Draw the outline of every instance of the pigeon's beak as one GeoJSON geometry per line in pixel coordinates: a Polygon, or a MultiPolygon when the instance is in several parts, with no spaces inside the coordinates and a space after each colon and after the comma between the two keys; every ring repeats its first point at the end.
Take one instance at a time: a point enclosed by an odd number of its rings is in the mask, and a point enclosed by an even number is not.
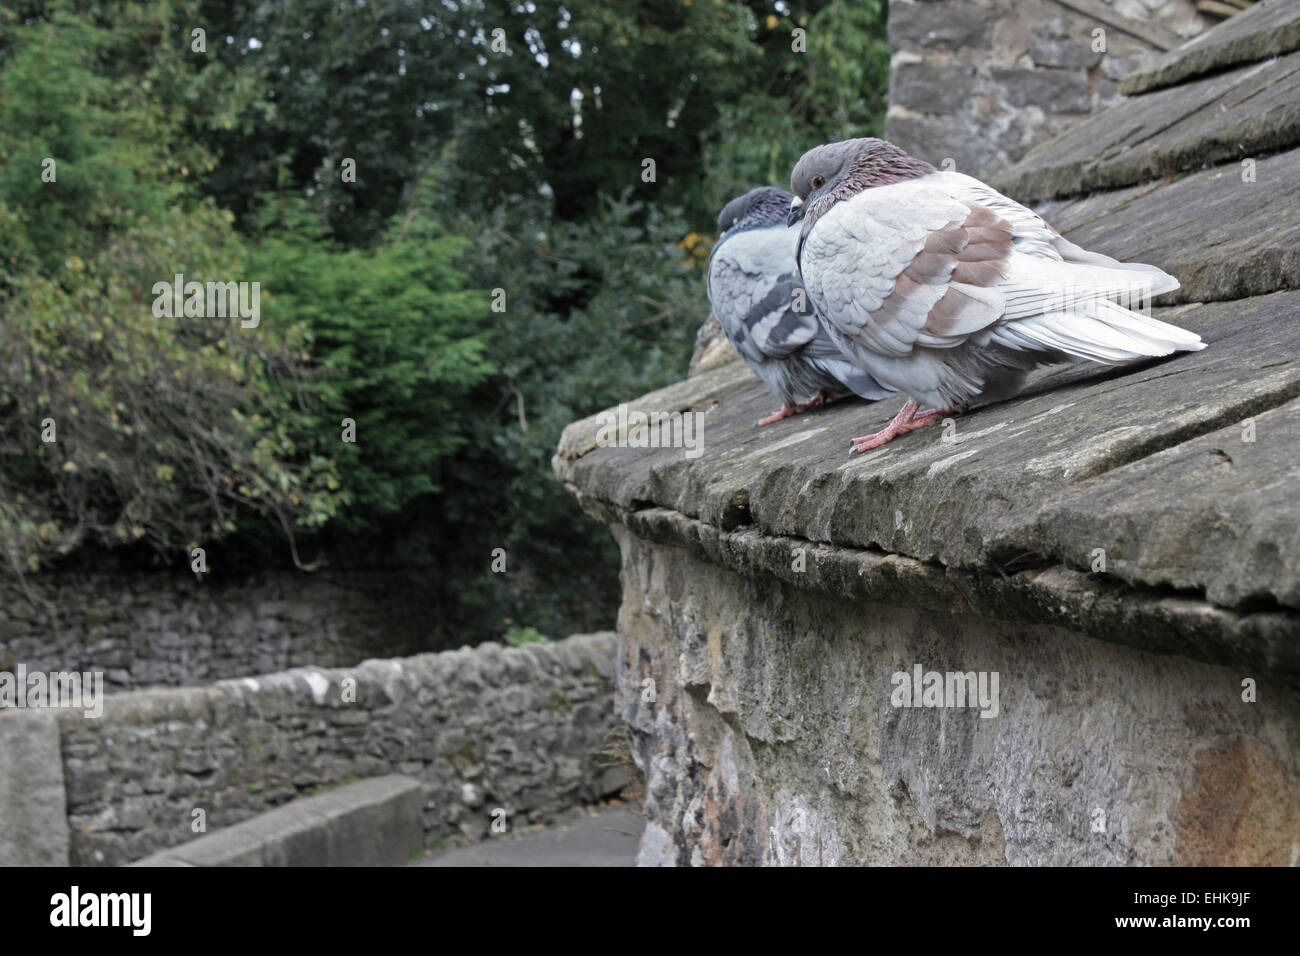
{"type": "Polygon", "coordinates": [[[803,201],[797,196],[792,198],[790,211],[787,218],[787,226],[792,226],[802,220],[805,212],[803,201]]]}

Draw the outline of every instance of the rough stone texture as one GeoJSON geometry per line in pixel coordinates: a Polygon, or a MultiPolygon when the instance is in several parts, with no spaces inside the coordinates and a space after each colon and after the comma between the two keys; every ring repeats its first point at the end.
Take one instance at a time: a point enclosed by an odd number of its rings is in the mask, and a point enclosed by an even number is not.
{"type": "MultiPolygon", "coordinates": [[[[975,68],[961,63],[938,64],[920,61],[900,63],[892,70],[890,104],[926,112],[941,113],[954,112],[962,105],[975,78],[975,68]]],[[[1033,71],[1023,71],[1030,77],[1034,77],[1033,71]]]]}
{"type": "Polygon", "coordinates": [[[625,773],[595,757],[613,726],[611,699],[613,635],[602,633],[507,649],[494,644],[397,660],[372,660],[352,669],[303,668],[206,687],[129,692],[109,697],[100,720],[58,711],[73,865],[119,864],[191,839],[192,810],[205,809],[208,828],[228,827],[319,788],[361,778],[399,773],[419,779],[424,789],[423,831],[427,846],[448,835],[484,836],[496,808],[505,808],[510,819],[536,821],[581,802],[591,802],[621,787],[625,773]],[[355,702],[344,702],[349,687],[355,690],[355,702]]]}
{"type": "Polygon", "coordinates": [[[1057,0],[1061,5],[1088,16],[1107,26],[1141,39],[1158,49],[1169,49],[1179,44],[1183,37],[1194,35],[1212,22],[1198,13],[1192,0],[1171,3],[1166,0],[1057,0]]]}
{"type": "Polygon", "coordinates": [[[208,834],[136,862],[136,866],[260,866],[297,867],[398,866],[407,863],[414,852],[423,849],[423,789],[418,781],[398,773],[342,786],[315,796],[302,798],[243,822],[208,834]]]}
{"type": "Polygon", "coordinates": [[[1166,54],[1146,68],[1124,78],[1119,90],[1126,95],[1132,95],[1181,82],[1190,78],[1245,62],[1252,62],[1300,48],[1300,6],[1292,0],[1262,0],[1243,13],[1235,15],[1210,33],[1200,35],[1178,49],[1166,54]]]}
{"type": "Polygon", "coordinates": [[[217,679],[268,672],[299,665],[350,666],[370,657],[403,655],[428,649],[436,613],[420,596],[397,586],[391,573],[267,572],[257,580],[200,583],[193,574],[158,573],[61,575],[56,587],[36,578],[30,592],[10,577],[0,581],[0,671],[13,671],[20,662],[31,671],[103,671],[106,692],[152,687],[194,685],[217,679]]]}
{"type": "Polygon", "coordinates": [[[0,711],[0,867],[23,866],[67,866],[69,859],[69,841],[61,766],[59,731],[53,715],[42,711],[0,711]]]}
{"type": "Polygon", "coordinates": [[[927,50],[954,51],[963,48],[987,49],[991,46],[993,30],[1000,18],[1000,11],[991,7],[958,0],[944,3],[926,2],[895,2],[890,4],[888,13],[891,47],[893,51],[918,52],[927,50]]]}
{"type": "Polygon", "coordinates": [[[633,731],[634,752],[647,777],[645,806],[648,825],[639,860],[642,865],[741,865],[960,864],[1071,865],[1178,864],[1287,865],[1300,854],[1300,705],[1293,691],[1261,678],[1258,703],[1241,701],[1242,671],[1140,652],[1050,626],[1008,625],[949,611],[906,610],[719,568],[678,548],[655,546],[616,528],[624,553],[624,604],[620,615],[619,710],[633,731]],[[891,675],[919,664],[936,671],[998,671],[999,715],[986,719],[970,708],[893,708],[891,675]],[[657,700],[645,701],[645,680],[654,680],[657,700]]]}
{"type": "Polygon", "coordinates": [[[709,317],[698,331],[692,357],[689,364],[688,377],[734,362],[740,361],[741,357],[730,344],[726,338],[716,317],[711,312],[709,317]]]}
{"type": "Polygon", "coordinates": [[[889,108],[884,136],[924,159],[982,177],[1000,171],[1038,144],[1078,123],[1087,113],[1120,101],[1117,79],[1156,60],[1157,54],[1208,27],[1210,21],[1198,15],[1190,0],[1152,0],[1137,6],[1086,0],[890,0],[889,33],[892,50],[889,108]],[[1105,29],[1105,51],[1094,50],[1094,29],[1105,29]]]}
{"type": "Polygon", "coordinates": [[[1033,202],[1055,196],[1077,196],[1099,189],[1114,189],[1213,164],[1252,158],[1300,144],[1300,51],[1275,59],[1245,64],[1225,73],[1218,73],[1147,93],[1088,118],[1060,136],[1030,151],[1016,166],[992,176],[990,183],[1022,202],[1033,202]]]}
{"type": "Polygon", "coordinates": [[[1092,548],[1109,546],[1107,572],[1142,586],[1191,588],[1214,604],[1230,608],[1258,599],[1299,612],[1300,502],[1285,502],[1286,483],[1296,466],[1294,437],[1285,406],[1300,394],[1300,325],[1291,320],[1300,306],[1300,293],[1290,292],[1243,302],[1210,304],[1178,312],[1176,322],[1203,335],[1210,348],[1120,370],[1089,364],[1037,372],[1022,397],[983,408],[865,455],[848,457],[848,439],[885,425],[902,401],[839,404],[759,429],[751,425],[769,395],[744,367],[728,366],[647,397],[631,407],[705,410],[702,458],[687,459],[682,449],[595,447],[596,417],[569,426],[556,458],[557,473],[588,502],[603,503],[621,512],[663,507],[727,530],[749,525],[761,533],[884,551],[948,567],[995,573],[1027,565],[1089,568],[1092,548]],[[1065,506],[1096,513],[1099,528],[1121,520],[1132,502],[1148,502],[1132,475],[1158,466],[1153,456],[1168,449],[1194,460],[1178,495],[1164,485],[1157,491],[1180,515],[1182,534],[1166,537],[1078,537],[1073,547],[1061,548],[1050,509],[1065,506]],[[1224,507],[1236,495],[1261,518],[1225,537],[1224,507]],[[1187,443],[1201,437],[1236,461],[1226,492],[1213,479],[1224,460],[1187,443]],[[1244,422],[1257,417],[1255,443],[1241,451],[1244,422]],[[1228,554],[1268,556],[1240,567],[1222,559],[1228,554]],[[1109,491],[1118,482],[1127,487],[1127,496],[1109,491]]]}

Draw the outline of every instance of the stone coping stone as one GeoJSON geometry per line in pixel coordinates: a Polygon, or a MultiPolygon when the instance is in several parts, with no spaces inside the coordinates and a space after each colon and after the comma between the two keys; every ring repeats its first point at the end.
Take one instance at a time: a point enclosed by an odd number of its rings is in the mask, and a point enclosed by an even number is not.
{"type": "Polygon", "coordinates": [[[1246,615],[1276,612],[1289,641],[1300,637],[1300,499],[1285,492],[1297,479],[1293,401],[1300,396],[1300,291],[1158,311],[1159,315],[1203,335],[1208,349],[1116,368],[1085,363],[1035,372],[1022,396],[956,417],[951,425],[922,430],[865,455],[848,456],[849,438],[881,428],[897,411],[901,397],[876,403],[843,402],[758,429],[753,422],[773,408],[774,398],[743,365],[725,366],[647,396],[629,407],[703,412],[704,454],[690,460],[682,448],[609,447],[596,442],[600,419],[595,416],[567,427],[553,464],[556,474],[589,512],[624,524],[636,512],[662,508],[727,533],[746,528],[758,534],[909,558],[940,569],[963,570],[987,577],[1055,567],[1091,573],[1094,549],[1105,549],[1107,579],[1246,615]],[[1254,443],[1244,441],[1248,419],[1254,419],[1254,443]]]}
{"type": "Polygon", "coordinates": [[[0,711],[0,867],[21,866],[68,866],[69,844],[59,728],[53,712],[46,710],[7,710],[0,711]]]}
{"type": "Polygon", "coordinates": [[[1037,212],[1077,244],[1126,260],[1141,261],[1159,266],[1179,278],[1182,287],[1162,302],[1201,302],[1251,297],[1285,289],[1300,288],[1300,175],[1300,148],[1257,160],[1252,170],[1236,163],[1081,198],[1049,200],[1035,206],[1037,212]]]}
{"type": "Polygon", "coordinates": [[[1125,100],[1080,122],[1058,136],[1030,150],[1018,163],[990,180],[992,185],[1023,203],[1130,186],[1204,166],[1261,156],[1300,144],[1300,51],[1247,65],[1125,100]]]}
{"type": "Polygon", "coordinates": [[[1181,41],[1180,35],[1154,21],[1130,16],[1115,9],[1111,4],[1111,0],[1055,0],[1059,4],[1107,25],[1107,26],[1140,39],[1149,45],[1163,51],[1168,51],[1179,45],[1181,41]]]}
{"type": "MultiPolygon", "coordinates": [[[[354,677],[361,700],[373,693],[390,702],[419,691],[420,684],[431,675],[453,676],[468,689],[504,686],[531,673],[525,661],[554,673],[587,665],[607,679],[612,679],[612,658],[604,651],[614,632],[606,631],[574,635],[550,642],[507,647],[495,642],[398,658],[369,659],[349,668],[298,667],[274,673],[220,680],[208,686],[133,690],[104,697],[105,717],[118,726],[150,726],[171,720],[188,723],[203,719],[214,726],[227,722],[232,707],[277,706],[278,699],[310,698],[320,706],[340,708],[338,689],[343,678],[354,677]]],[[[62,709],[51,712],[54,721],[73,726],[84,720],[79,710],[62,709]]]]}
{"type": "Polygon", "coordinates": [[[404,865],[423,844],[423,791],[420,782],[399,773],[355,782],[314,796],[301,798],[230,827],[224,828],[136,861],[132,866],[393,866],[404,865]]]}
{"type": "Polygon", "coordinates": [[[1133,95],[1182,82],[1190,78],[1225,69],[1247,62],[1254,62],[1300,48],[1300,5],[1293,0],[1264,0],[1247,9],[1164,55],[1155,62],[1124,77],[1120,84],[1121,94],[1133,95]]]}

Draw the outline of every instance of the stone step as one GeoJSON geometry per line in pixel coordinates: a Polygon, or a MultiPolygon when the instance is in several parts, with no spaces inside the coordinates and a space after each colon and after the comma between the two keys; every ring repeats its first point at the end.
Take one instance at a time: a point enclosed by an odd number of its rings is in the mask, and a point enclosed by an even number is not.
{"type": "Polygon", "coordinates": [[[401,866],[423,847],[423,799],[421,783],[405,775],[393,774],[352,783],[318,795],[298,799],[250,819],[143,858],[130,866],[401,866]]]}

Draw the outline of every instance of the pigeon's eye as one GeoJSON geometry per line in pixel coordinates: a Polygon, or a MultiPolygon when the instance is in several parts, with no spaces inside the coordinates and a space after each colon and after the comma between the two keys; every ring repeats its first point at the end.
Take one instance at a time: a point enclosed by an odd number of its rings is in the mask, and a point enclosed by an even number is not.
{"type": "Polygon", "coordinates": [[[819,189],[823,187],[825,183],[825,179],[823,177],[817,176],[812,178],[811,185],[813,189],[819,189]]]}

